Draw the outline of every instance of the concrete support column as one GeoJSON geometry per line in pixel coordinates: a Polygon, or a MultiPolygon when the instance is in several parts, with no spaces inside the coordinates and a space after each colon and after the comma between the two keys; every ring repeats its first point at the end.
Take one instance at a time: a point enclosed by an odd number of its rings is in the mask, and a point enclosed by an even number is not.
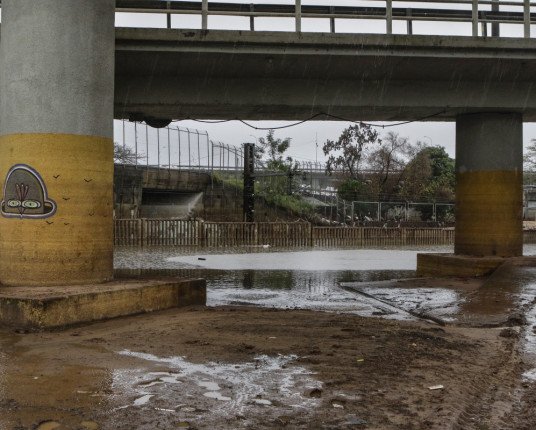
{"type": "Polygon", "coordinates": [[[114,0],[2,0],[2,20],[0,46],[0,186],[2,192],[0,215],[0,284],[21,285],[35,286],[81,284],[106,281],[113,277],[113,221],[112,217],[114,60],[114,0]]]}
{"type": "Polygon", "coordinates": [[[459,116],[456,122],[456,177],[457,175],[455,254],[475,256],[494,256],[509,257],[522,255],[523,238],[522,231],[522,115],[513,113],[487,113],[485,114],[470,114],[459,116]]]}

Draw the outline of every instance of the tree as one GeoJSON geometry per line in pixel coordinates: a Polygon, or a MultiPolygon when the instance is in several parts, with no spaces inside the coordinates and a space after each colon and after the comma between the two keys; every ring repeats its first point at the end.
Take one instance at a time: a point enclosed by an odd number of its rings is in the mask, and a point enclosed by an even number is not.
{"type": "Polygon", "coordinates": [[[136,153],[133,149],[127,146],[123,146],[116,142],[114,142],[114,162],[118,164],[134,165],[139,160],[145,159],[145,157],[136,153]]]}
{"type": "Polygon", "coordinates": [[[257,159],[260,161],[264,159],[268,169],[279,170],[287,170],[292,167],[293,163],[292,157],[284,157],[284,153],[290,148],[291,138],[288,137],[284,139],[278,138],[276,140],[274,130],[269,130],[267,134],[266,138],[259,138],[255,153],[257,159]]]}
{"type": "Polygon", "coordinates": [[[439,201],[453,201],[455,193],[455,162],[447,153],[443,147],[437,146],[426,147],[421,142],[417,146],[419,150],[408,164],[403,173],[401,195],[408,200],[418,200],[423,199],[439,201]]]}
{"type": "Polygon", "coordinates": [[[285,173],[283,175],[273,176],[269,178],[269,182],[261,189],[261,193],[269,195],[275,195],[292,194],[294,178],[298,173],[298,164],[289,156],[285,156],[285,152],[290,148],[291,138],[288,137],[284,139],[279,138],[275,138],[274,130],[269,130],[267,134],[266,138],[260,138],[256,147],[255,156],[258,161],[264,161],[268,170],[285,173]]]}
{"type": "Polygon", "coordinates": [[[360,170],[363,160],[364,152],[370,145],[378,145],[382,142],[378,137],[378,133],[370,126],[366,124],[356,124],[345,129],[337,141],[327,140],[323,146],[323,151],[326,156],[329,156],[326,165],[326,172],[330,174],[337,168],[348,174],[352,180],[360,180],[360,170]]]}
{"type": "Polygon", "coordinates": [[[400,137],[398,133],[390,132],[379,142],[379,146],[366,155],[366,160],[367,167],[374,173],[371,174],[376,190],[377,194],[391,194],[397,186],[401,176],[400,174],[403,170],[407,163],[408,156],[411,156],[414,152],[414,147],[409,141],[408,137],[400,137]]]}

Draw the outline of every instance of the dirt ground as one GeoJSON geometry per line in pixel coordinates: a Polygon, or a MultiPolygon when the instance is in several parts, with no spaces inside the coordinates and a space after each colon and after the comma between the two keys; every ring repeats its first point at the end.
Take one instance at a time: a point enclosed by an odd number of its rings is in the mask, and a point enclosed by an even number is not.
{"type": "Polygon", "coordinates": [[[484,328],[444,327],[431,323],[402,322],[323,312],[235,307],[213,308],[198,307],[172,310],[103,322],[53,333],[17,333],[0,328],[0,429],[172,429],[177,428],[220,429],[302,429],[536,429],[536,395],[531,384],[521,382],[520,374],[526,369],[519,354],[517,328],[484,328]]]}

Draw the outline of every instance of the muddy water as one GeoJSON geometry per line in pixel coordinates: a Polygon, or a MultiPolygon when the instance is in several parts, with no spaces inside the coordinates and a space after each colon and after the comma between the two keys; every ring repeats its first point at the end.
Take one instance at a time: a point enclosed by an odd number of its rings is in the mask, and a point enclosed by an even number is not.
{"type": "MultiPolygon", "coordinates": [[[[294,308],[353,313],[365,316],[377,316],[406,320],[415,318],[410,312],[417,308],[424,312],[432,311],[446,321],[453,321],[465,312],[471,313],[492,312],[489,305],[495,303],[493,297],[487,303],[468,303],[468,309],[461,308],[465,300],[458,292],[449,289],[427,288],[400,289],[394,288],[375,288],[376,282],[411,278],[415,276],[417,254],[421,252],[453,252],[450,247],[410,247],[401,249],[334,249],[297,251],[252,248],[206,251],[167,248],[129,249],[125,248],[116,251],[115,261],[118,276],[143,276],[168,275],[206,278],[209,306],[232,305],[249,305],[265,307],[290,309],[294,308]],[[353,288],[340,288],[346,284],[371,284],[357,290],[353,288]],[[371,294],[380,300],[369,298],[371,294]]],[[[525,255],[536,254],[536,245],[525,246],[525,255]]]]}
{"type": "MultiPolygon", "coordinates": [[[[124,249],[116,252],[117,275],[132,276],[172,275],[203,278],[207,279],[208,306],[231,305],[251,305],[278,308],[294,308],[356,313],[364,316],[393,314],[385,311],[385,306],[379,308],[378,304],[338,287],[343,282],[373,282],[414,277],[417,251],[444,251],[444,248],[391,250],[341,250],[277,251],[257,248],[248,250],[230,250],[226,253],[191,254],[169,249],[134,250],[124,249]]],[[[404,312],[399,318],[406,319],[404,312]]]]}

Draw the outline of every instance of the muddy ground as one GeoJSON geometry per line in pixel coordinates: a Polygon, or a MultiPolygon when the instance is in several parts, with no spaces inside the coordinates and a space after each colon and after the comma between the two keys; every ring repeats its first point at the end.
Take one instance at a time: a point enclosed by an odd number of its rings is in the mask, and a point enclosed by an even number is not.
{"type": "Polygon", "coordinates": [[[531,383],[522,381],[521,374],[528,366],[520,356],[517,327],[476,328],[443,326],[429,322],[394,321],[343,314],[297,310],[281,310],[239,307],[199,308],[173,310],[119,319],[51,333],[17,333],[0,328],[0,429],[167,429],[182,428],[215,429],[303,428],[310,429],[536,429],[536,397],[531,383]]]}

